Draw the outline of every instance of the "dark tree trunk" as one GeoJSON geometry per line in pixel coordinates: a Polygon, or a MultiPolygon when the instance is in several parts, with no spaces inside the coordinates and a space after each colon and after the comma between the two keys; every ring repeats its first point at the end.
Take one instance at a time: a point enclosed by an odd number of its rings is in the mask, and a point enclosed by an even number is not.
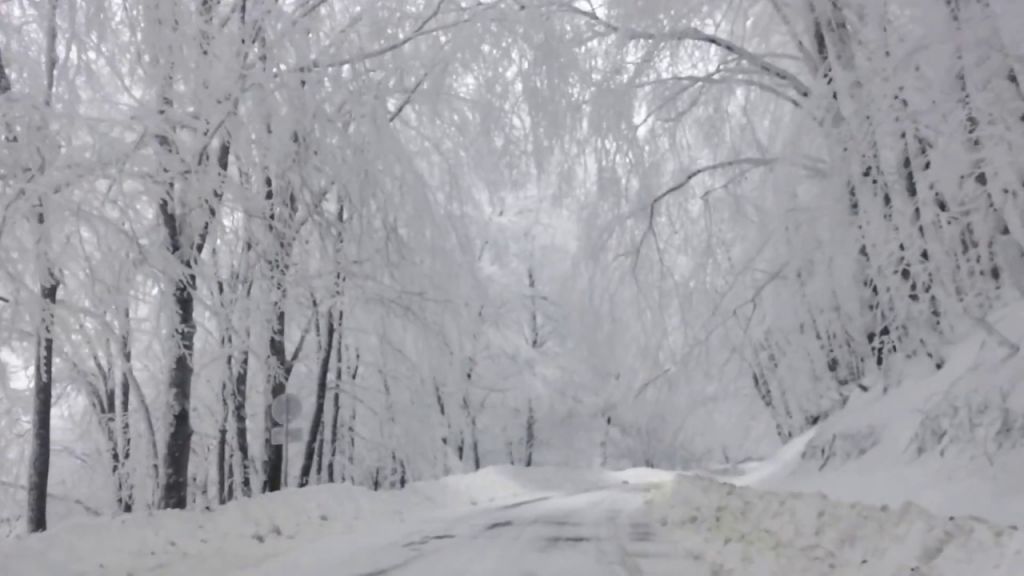
{"type": "MultiPolygon", "coordinates": [[[[224,505],[228,500],[228,470],[230,459],[228,451],[228,428],[231,417],[230,410],[229,391],[232,384],[231,363],[229,359],[227,373],[221,384],[221,419],[219,424],[216,451],[217,489],[218,504],[224,505]]],[[[230,350],[230,344],[225,349],[230,350]]]]}
{"type": "MultiPolygon", "coordinates": [[[[36,345],[34,377],[32,434],[27,492],[27,528],[29,532],[44,532],[47,527],[47,494],[50,462],[51,432],[50,414],[52,405],[53,367],[53,352],[56,304],[60,283],[51,259],[48,236],[46,232],[46,203],[41,198],[37,205],[37,220],[40,239],[38,246],[41,278],[39,288],[42,303],[36,345]]],[[[46,90],[43,102],[44,107],[51,108],[57,60],[56,43],[57,28],[56,23],[57,0],[50,0],[48,7],[48,22],[45,39],[45,58],[46,90]]],[[[0,62],[0,95],[7,93],[12,88],[1,59],[0,62]]]]}
{"type": "Polygon", "coordinates": [[[441,437],[441,441],[443,448],[443,473],[446,475],[450,473],[449,458],[449,439],[452,433],[452,423],[447,413],[447,409],[442,391],[439,383],[435,380],[434,385],[435,397],[440,416],[444,420],[445,430],[441,437]]]}
{"type": "Polygon", "coordinates": [[[239,353],[237,371],[234,376],[234,391],[232,397],[236,447],[238,455],[241,492],[241,496],[247,498],[251,496],[251,486],[250,463],[247,426],[246,399],[249,357],[248,346],[248,331],[246,331],[245,341],[239,353]]]}
{"type": "Polygon", "coordinates": [[[330,425],[326,433],[329,438],[329,453],[327,465],[327,481],[331,483],[345,480],[341,474],[336,474],[338,449],[338,441],[340,414],[340,391],[344,376],[344,371],[342,351],[342,337],[340,333],[341,326],[339,326],[339,333],[336,339],[336,358],[334,384],[332,395],[332,412],[330,425]]]}
{"type": "Polygon", "coordinates": [[[543,345],[540,332],[540,325],[539,314],[537,304],[536,281],[534,271],[531,265],[528,269],[528,287],[530,294],[530,302],[531,306],[530,315],[530,347],[535,350],[540,349],[543,345]]]}
{"type": "Polygon", "coordinates": [[[324,437],[326,424],[323,420],[318,430],[317,438],[316,455],[314,469],[314,475],[316,484],[319,484],[323,483],[323,465],[325,441],[324,437]]]}
{"type": "MultiPolygon", "coordinates": [[[[531,467],[533,463],[535,440],[535,416],[532,399],[528,401],[525,437],[525,459],[524,463],[526,467],[531,467]]],[[[609,423],[610,425],[610,416],[609,423]]]]}
{"type": "Polygon", "coordinates": [[[463,408],[465,411],[469,425],[469,435],[471,443],[472,459],[474,470],[479,470],[481,467],[481,458],[479,449],[478,430],[476,416],[473,412],[470,405],[468,394],[463,396],[463,408]]]}
{"type": "Polygon", "coordinates": [[[299,486],[303,487],[308,485],[311,471],[313,466],[317,440],[322,427],[326,396],[327,383],[330,372],[330,361],[333,354],[335,327],[332,312],[329,316],[326,329],[325,342],[322,348],[317,377],[316,397],[314,407],[300,471],[299,486]]]}
{"type": "MultiPolygon", "coordinates": [[[[52,270],[47,270],[48,280],[42,283],[40,288],[43,304],[42,316],[40,324],[41,333],[37,336],[33,405],[32,438],[28,492],[27,528],[29,532],[38,532],[45,531],[47,527],[47,493],[50,458],[50,414],[52,401],[53,367],[53,335],[55,310],[59,283],[53,276],[52,270]]],[[[39,217],[40,226],[45,222],[41,211],[39,217]]]]}
{"type": "Polygon", "coordinates": [[[330,439],[328,447],[327,470],[327,482],[332,483],[336,481],[336,478],[341,479],[340,476],[336,476],[337,455],[340,412],[340,396],[339,392],[336,388],[332,393],[332,413],[330,425],[328,429],[325,433],[330,439]]]}
{"type": "Polygon", "coordinates": [[[284,468],[284,444],[271,444],[270,437],[274,422],[270,410],[271,404],[278,398],[286,394],[290,371],[292,364],[287,356],[285,338],[286,320],[287,278],[289,271],[292,245],[291,228],[297,208],[294,192],[283,196],[286,200],[283,206],[278,206],[280,201],[275,193],[273,179],[267,174],[264,181],[269,227],[268,232],[273,244],[273,249],[268,261],[273,297],[274,312],[268,346],[270,356],[267,376],[270,393],[265,410],[265,469],[264,492],[274,492],[280,490],[287,472],[284,468]]]}
{"type": "Polygon", "coordinates": [[[121,345],[123,364],[119,381],[119,394],[116,419],[119,425],[120,447],[120,452],[118,476],[119,502],[122,513],[132,513],[134,506],[134,486],[129,473],[128,464],[131,456],[130,397],[129,363],[131,363],[130,322],[130,309],[125,305],[122,314],[122,319],[125,324],[122,328],[121,345]]]}
{"type": "MultiPolygon", "coordinates": [[[[224,192],[224,180],[230,159],[230,138],[221,138],[214,161],[219,179],[202,205],[204,209],[195,223],[184,221],[194,217],[191,210],[177,208],[175,200],[176,193],[183,198],[189,197],[175,185],[175,175],[169,167],[175,164],[172,160],[181,156],[174,140],[176,129],[166,116],[175,108],[171,93],[176,80],[173,67],[169,67],[160,87],[157,113],[169,128],[156,134],[156,140],[162,153],[167,157],[162,168],[166,189],[159,203],[159,213],[168,238],[168,250],[182,269],[174,279],[173,289],[175,353],[168,384],[168,396],[170,420],[163,458],[163,478],[160,484],[159,507],[166,509],[185,509],[188,503],[189,471],[192,431],[190,417],[196,325],[194,314],[197,283],[196,268],[204,250],[210,229],[216,223],[216,211],[224,192]]],[[[212,25],[212,2],[202,2],[201,13],[208,31],[212,25]]],[[[208,55],[210,35],[205,31],[200,37],[199,47],[202,54],[208,55]]],[[[211,160],[205,148],[198,158],[199,168],[206,168],[211,160]]],[[[177,33],[177,21],[157,23],[177,33]]],[[[213,140],[219,127],[203,135],[213,140]]]]}
{"type": "Polygon", "coordinates": [[[173,300],[176,313],[174,335],[177,348],[168,385],[170,412],[170,419],[165,449],[163,456],[163,479],[161,486],[160,507],[164,509],[185,509],[188,503],[189,465],[192,431],[190,419],[190,406],[196,326],[194,316],[194,293],[196,277],[190,266],[187,273],[175,282],[173,300]]]}
{"type": "Polygon", "coordinates": [[[227,477],[228,461],[226,452],[227,440],[227,431],[226,424],[222,423],[218,431],[218,435],[216,451],[217,481],[217,492],[218,504],[223,505],[229,501],[227,493],[228,481],[227,477]]]}

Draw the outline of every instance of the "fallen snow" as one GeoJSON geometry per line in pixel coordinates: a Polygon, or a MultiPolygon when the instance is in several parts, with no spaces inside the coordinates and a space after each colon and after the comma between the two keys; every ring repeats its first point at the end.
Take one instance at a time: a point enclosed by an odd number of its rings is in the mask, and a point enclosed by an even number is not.
{"type": "MultiPolygon", "coordinates": [[[[937,372],[910,376],[883,394],[883,387],[875,384],[870,392],[855,395],[843,410],[791,442],[768,460],[701,473],[738,486],[751,486],[767,490],[806,493],[822,493],[836,500],[894,506],[912,502],[940,516],[975,516],[1006,525],[1024,525],[1024,391],[1021,380],[1024,369],[1024,354],[1012,355],[1003,343],[981,328],[948,351],[946,367],[937,372]]],[[[1024,344],[1024,305],[1013,306],[991,316],[992,325],[1014,343],[1024,344]]]]}
{"type": "Polygon", "coordinates": [[[940,518],[913,504],[892,508],[832,501],[821,495],[773,493],[737,487],[710,479],[694,477],[679,479],[648,504],[663,524],[673,529],[686,562],[678,566],[681,574],[741,574],[746,576],[835,575],[905,576],[913,574],[936,576],[1019,576],[1024,568],[1024,537],[1016,530],[979,520],[940,518]]]}
{"type": "Polygon", "coordinates": [[[741,574],[749,576],[844,575],[1018,576],[1024,563],[1024,538],[1015,530],[976,519],[946,519],[909,504],[894,509],[832,501],[820,495],[773,493],[725,484],[714,480],[646,469],[611,472],[551,468],[523,469],[496,466],[473,474],[414,484],[404,491],[376,492],[340,485],[289,491],[235,503],[213,511],[163,512],[75,522],[41,535],[23,537],[0,545],[0,562],[5,574],[40,576],[156,575],[233,576],[356,576],[364,574],[441,574],[518,575],[528,568],[535,574],[584,575],[741,574]]]}
{"type": "Polygon", "coordinates": [[[165,575],[218,575],[253,567],[317,541],[359,538],[380,534],[387,535],[405,526],[423,526],[480,508],[591,490],[620,483],[668,479],[670,473],[640,470],[612,473],[594,470],[494,467],[476,473],[414,484],[402,491],[376,492],[347,485],[328,485],[284,492],[234,502],[212,511],[168,511],[76,520],[39,535],[20,537],[0,543],[0,573],[20,576],[165,575]]]}

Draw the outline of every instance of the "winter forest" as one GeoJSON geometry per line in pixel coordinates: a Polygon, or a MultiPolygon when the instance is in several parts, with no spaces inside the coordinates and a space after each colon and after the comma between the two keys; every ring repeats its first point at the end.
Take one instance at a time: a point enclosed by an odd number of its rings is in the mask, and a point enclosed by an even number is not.
{"type": "MultiPolygon", "coordinates": [[[[978,331],[1010,356],[1020,345],[989,318],[1024,296],[1024,3],[1010,0],[1,0],[0,5],[0,537],[41,530],[67,519],[173,509],[209,509],[286,488],[342,482],[381,491],[494,465],[685,469],[763,457],[834,415],[859,393],[895,394],[910,375],[940,372],[950,361],[950,345],[978,331]]],[[[1024,438],[1024,411],[1003,417],[1002,437],[1024,438]]]]}

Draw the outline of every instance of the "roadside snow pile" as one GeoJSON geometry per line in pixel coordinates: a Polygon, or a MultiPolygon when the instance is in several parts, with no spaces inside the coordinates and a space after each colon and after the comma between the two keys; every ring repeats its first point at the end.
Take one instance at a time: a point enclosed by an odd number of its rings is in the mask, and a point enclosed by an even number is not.
{"type": "MultiPolygon", "coordinates": [[[[894,509],[832,501],[820,495],[765,493],[701,478],[680,478],[648,504],[663,526],[678,532],[675,539],[692,560],[693,568],[713,566],[712,574],[742,574],[746,576],[855,576],[907,576],[913,574],[937,576],[1019,576],[1024,565],[1024,536],[1014,528],[1004,528],[980,520],[940,518],[911,503],[894,509]]],[[[680,566],[680,573],[686,573],[687,566],[680,566]]]]}
{"type": "Polygon", "coordinates": [[[331,485],[298,491],[292,490],[254,499],[235,502],[213,511],[169,511],[131,514],[114,518],[73,521],[40,535],[24,536],[0,544],[0,559],[5,573],[36,576],[176,574],[196,573],[197,567],[210,574],[237,567],[240,562],[256,564],[293,546],[293,542],[322,536],[339,521],[350,524],[385,515],[390,518],[401,511],[417,511],[417,502],[394,498],[385,499],[363,489],[340,485],[331,485]]]}
{"type": "Polygon", "coordinates": [[[1024,525],[1024,428],[1024,353],[1014,353],[1013,347],[1024,341],[1024,306],[1015,306],[992,316],[990,323],[949,351],[944,369],[922,377],[910,378],[884,393],[881,384],[851,398],[847,406],[811,431],[787,445],[775,457],[726,480],[733,484],[778,490],[821,492],[836,499],[897,506],[909,500],[941,515],[977,515],[1000,523],[1024,525]]]}

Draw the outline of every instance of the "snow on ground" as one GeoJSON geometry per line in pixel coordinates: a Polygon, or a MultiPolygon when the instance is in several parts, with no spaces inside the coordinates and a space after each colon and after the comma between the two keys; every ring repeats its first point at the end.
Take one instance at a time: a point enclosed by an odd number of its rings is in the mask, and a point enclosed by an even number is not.
{"type": "Polygon", "coordinates": [[[748,576],[847,576],[906,576],[919,574],[933,576],[1019,576],[1024,568],[1024,536],[1015,529],[971,519],[950,519],[938,517],[911,503],[895,508],[834,502],[821,495],[773,493],[737,487],[709,479],[689,477],[679,479],[648,504],[660,523],[673,529],[682,563],[678,564],[680,574],[734,574],[748,576]]]}
{"type": "Polygon", "coordinates": [[[845,575],[1018,576],[1024,563],[1024,538],[1016,530],[972,519],[944,519],[911,504],[896,509],[831,501],[820,495],[769,493],[682,474],[642,469],[613,473],[597,471],[498,467],[472,474],[412,485],[404,491],[375,493],[342,485],[296,490],[235,503],[214,511],[165,512],[77,522],[43,534],[0,544],[0,565],[6,574],[41,576],[101,575],[278,576],[430,576],[439,575],[520,576],[524,574],[570,576],[639,576],[702,575],[788,576],[845,575]]]}
{"type": "Polygon", "coordinates": [[[981,329],[948,352],[945,368],[935,373],[912,377],[883,394],[881,385],[851,399],[846,407],[813,430],[787,444],[773,459],[710,475],[734,484],[780,491],[819,492],[838,500],[898,506],[911,501],[939,515],[977,516],[1008,525],[1024,525],[1024,393],[1024,353],[1014,354],[999,334],[1018,345],[1024,341],[1024,306],[1015,306],[992,316],[994,330],[981,329]]]}
{"type": "Polygon", "coordinates": [[[212,511],[168,511],[76,520],[40,535],[20,537],[0,543],[0,574],[41,576],[106,575],[219,575],[251,568],[323,539],[338,541],[387,535],[407,527],[418,528],[482,508],[594,490],[599,487],[638,481],[663,480],[671,476],[666,472],[634,470],[621,473],[539,468],[526,470],[495,466],[472,474],[413,484],[403,491],[376,492],[346,485],[330,485],[282,492],[249,500],[238,501],[212,511]]]}

